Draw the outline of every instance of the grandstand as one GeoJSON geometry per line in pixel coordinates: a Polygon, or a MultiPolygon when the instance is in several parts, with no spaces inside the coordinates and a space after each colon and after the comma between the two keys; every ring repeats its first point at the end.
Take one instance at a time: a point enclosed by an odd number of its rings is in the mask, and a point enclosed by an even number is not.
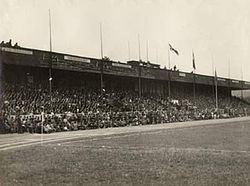
{"type": "Polygon", "coordinates": [[[99,59],[39,50],[2,44],[0,49],[2,94],[1,130],[6,132],[44,132],[113,127],[132,125],[140,125],[204,119],[222,118],[244,116],[248,113],[248,103],[232,96],[232,90],[245,90],[250,89],[250,82],[218,77],[208,76],[169,69],[161,69],[160,65],[148,62],[138,61],[129,61],[125,63],[111,60],[107,58],[99,59]],[[217,84],[218,100],[218,109],[215,105],[215,83],[217,84]],[[49,81],[49,69],[52,73],[52,77],[49,81]]]}

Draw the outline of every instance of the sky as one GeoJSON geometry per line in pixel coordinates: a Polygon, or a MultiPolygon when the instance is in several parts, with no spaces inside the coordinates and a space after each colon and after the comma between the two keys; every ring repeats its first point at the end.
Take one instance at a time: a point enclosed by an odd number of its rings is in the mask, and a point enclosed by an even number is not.
{"type": "Polygon", "coordinates": [[[182,71],[192,72],[192,51],[194,52],[196,67],[196,73],[209,75],[213,75],[213,66],[216,67],[218,76],[245,80],[250,82],[250,45],[249,41],[250,35],[250,1],[246,0],[130,0],[0,0],[0,40],[8,41],[11,37],[13,43],[17,42],[22,47],[34,48],[44,50],[49,50],[49,20],[48,11],[50,8],[52,23],[52,47],[53,51],[66,53],[89,57],[101,58],[100,45],[100,23],[102,24],[103,46],[104,56],[108,56],[110,59],[125,62],[129,59],[138,60],[138,34],[140,39],[141,59],[146,61],[146,44],[148,41],[148,55],[149,61],[168,67],[168,42],[181,54],[178,56],[171,52],[170,57],[171,68],[175,65],[182,71]]]}

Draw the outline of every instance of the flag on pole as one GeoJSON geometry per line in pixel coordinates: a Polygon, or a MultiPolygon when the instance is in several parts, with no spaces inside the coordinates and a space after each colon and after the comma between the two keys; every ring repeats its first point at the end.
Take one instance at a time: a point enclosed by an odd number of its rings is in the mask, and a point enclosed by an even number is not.
{"type": "Polygon", "coordinates": [[[195,59],[194,52],[192,52],[193,60],[192,58],[193,64],[193,69],[196,70],[195,59]]]}
{"type": "Polygon", "coordinates": [[[171,51],[172,51],[177,55],[179,55],[179,52],[175,49],[173,48],[171,44],[169,44],[170,50],[171,51]]]}

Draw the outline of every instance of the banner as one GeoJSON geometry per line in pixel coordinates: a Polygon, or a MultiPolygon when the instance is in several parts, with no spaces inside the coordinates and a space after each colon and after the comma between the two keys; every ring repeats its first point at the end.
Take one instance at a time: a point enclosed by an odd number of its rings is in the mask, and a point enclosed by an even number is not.
{"type": "Polygon", "coordinates": [[[16,53],[29,55],[33,55],[33,51],[21,49],[11,48],[5,47],[1,47],[1,49],[2,51],[16,53]]]}

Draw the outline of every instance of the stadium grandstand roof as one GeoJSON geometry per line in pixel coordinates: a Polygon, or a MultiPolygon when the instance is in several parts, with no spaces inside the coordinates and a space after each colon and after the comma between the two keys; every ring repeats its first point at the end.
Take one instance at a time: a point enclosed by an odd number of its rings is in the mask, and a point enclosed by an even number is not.
{"type": "MultiPolygon", "coordinates": [[[[215,77],[199,74],[195,74],[181,71],[177,70],[172,70],[164,68],[160,68],[160,65],[149,62],[147,62],[132,60],[125,63],[110,60],[93,58],[74,55],[62,53],[54,52],[50,53],[49,51],[27,48],[21,47],[17,45],[15,46],[9,46],[4,45],[0,46],[1,50],[1,59],[4,64],[8,64],[30,66],[36,67],[49,68],[50,61],[52,61],[52,68],[57,69],[75,71],[96,73],[100,73],[100,64],[103,63],[104,64],[103,73],[113,75],[133,77],[140,77],[145,79],[168,80],[179,82],[188,83],[193,83],[195,75],[195,80],[197,84],[209,85],[212,86],[215,81],[215,77]]],[[[250,82],[234,79],[230,79],[222,77],[217,77],[218,86],[224,87],[228,87],[232,90],[250,89],[250,82]]]]}

